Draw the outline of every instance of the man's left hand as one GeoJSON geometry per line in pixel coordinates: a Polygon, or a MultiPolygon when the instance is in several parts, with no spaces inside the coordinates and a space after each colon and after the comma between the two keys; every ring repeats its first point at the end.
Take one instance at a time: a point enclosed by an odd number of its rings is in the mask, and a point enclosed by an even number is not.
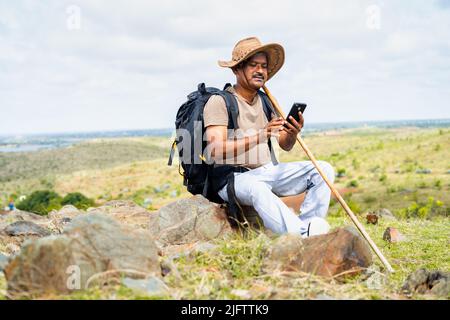
{"type": "Polygon", "coordinates": [[[290,117],[287,121],[286,119],[285,127],[282,129],[287,133],[292,136],[296,137],[297,135],[301,130],[303,128],[304,120],[302,113],[300,111],[298,112],[299,116],[299,122],[297,122],[291,115],[290,117]]]}

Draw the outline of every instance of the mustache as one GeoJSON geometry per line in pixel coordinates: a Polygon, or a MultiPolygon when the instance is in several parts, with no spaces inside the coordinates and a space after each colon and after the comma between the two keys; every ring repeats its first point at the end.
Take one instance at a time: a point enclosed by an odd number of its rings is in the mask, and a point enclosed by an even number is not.
{"type": "Polygon", "coordinates": [[[265,79],[264,75],[261,73],[256,73],[251,76],[254,78],[260,78],[265,79]]]}

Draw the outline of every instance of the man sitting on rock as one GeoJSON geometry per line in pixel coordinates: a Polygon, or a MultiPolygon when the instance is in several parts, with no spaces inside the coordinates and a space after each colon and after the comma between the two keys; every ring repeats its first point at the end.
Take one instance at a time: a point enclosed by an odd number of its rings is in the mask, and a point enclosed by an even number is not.
{"type": "MultiPolygon", "coordinates": [[[[236,77],[236,84],[227,88],[237,100],[239,112],[238,119],[238,129],[233,132],[227,132],[229,118],[224,98],[218,95],[211,96],[204,108],[204,122],[208,144],[212,157],[216,164],[231,164],[244,167],[243,172],[234,172],[234,191],[237,202],[241,205],[254,207],[263,221],[265,227],[278,234],[287,233],[300,234],[304,237],[327,233],[330,227],[325,219],[330,201],[331,192],[311,161],[273,164],[267,140],[274,136],[283,150],[290,151],[295,144],[297,135],[302,130],[304,119],[299,111],[300,121],[291,120],[292,124],[274,116],[269,122],[263,110],[263,100],[258,92],[266,82],[274,76],[284,63],[284,48],[278,44],[262,45],[256,37],[250,37],[238,42],[232,51],[232,62],[219,61],[219,66],[231,68],[236,77]],[[298,213],[293,212],[279,197],[297,195],[306,191],[305,198],[298,213]]],[[[330,164],[323,161],[318,162],[330,181],[334,182],[334,170],[330,164]]],[[[217,192],[224,201],[229,202],[229,189],[226,185],[217,192]]]]}

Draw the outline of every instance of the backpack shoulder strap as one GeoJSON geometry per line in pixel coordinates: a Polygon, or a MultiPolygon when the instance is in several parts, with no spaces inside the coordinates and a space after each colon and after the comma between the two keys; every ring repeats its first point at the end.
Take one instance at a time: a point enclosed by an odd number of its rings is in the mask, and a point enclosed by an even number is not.
{"type": "Polygon", "coordinates": [[[239,111],[236,99],[233,95],[233,94],[226,90],[231,84],[227,83],[222,91],[218,92],[217,94],[221,96],[225,101],[228,113],[229,119],[232,121],[229,121],[228,125],[228,129],[237,129],[238,127],[238,119],[239,111]]]}
{"type": "MultiPolygon", "coordinates": [[[[263,92],[259,90],[258,93],[260,96],[262,100],[263,109],[265,114],[268,121],[271,121],[273,115],[277,116],[278,114],[273,107],[271,102],[267,95],[263,92]]],[[[268,142],[269,151],[270,149],[271,160],[274,165],[276,165],[279,163],[277,159],[276,158],[272,144],[271,139],[268,139],[267,144],[268,142]]]]}
{"type": "Polygon", "coordinates": [[[262,100],[263,108],[264,111],[269,122],[272,118],[272,115],[276,115],[277,116],[278,114],[273,107],[271,102],[267,95],[263,92],[259,90],[258,93],[262,100]]]}

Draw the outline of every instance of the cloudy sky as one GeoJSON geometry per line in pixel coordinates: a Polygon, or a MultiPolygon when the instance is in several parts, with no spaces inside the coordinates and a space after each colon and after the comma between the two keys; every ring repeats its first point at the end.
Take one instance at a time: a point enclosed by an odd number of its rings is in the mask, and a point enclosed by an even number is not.
{"type": "Polygon", "coordinates": [[[297,1],[163,1],[55,1],[18,1],[0,0],[0,134],[89,131],[124,129],[172,128],[177,108],[200,81],[218,87],[234,80],[231,71],[217,67],[217,60],[229,59],[234,44],[244,37],[257,36],[264,42],[279,42],[286,50],[286,65],[266,84],[287,112],[294,101],[308,103],[305,119],[309,123],[351,121],[450,118],[450,1],[297,1]]]}

